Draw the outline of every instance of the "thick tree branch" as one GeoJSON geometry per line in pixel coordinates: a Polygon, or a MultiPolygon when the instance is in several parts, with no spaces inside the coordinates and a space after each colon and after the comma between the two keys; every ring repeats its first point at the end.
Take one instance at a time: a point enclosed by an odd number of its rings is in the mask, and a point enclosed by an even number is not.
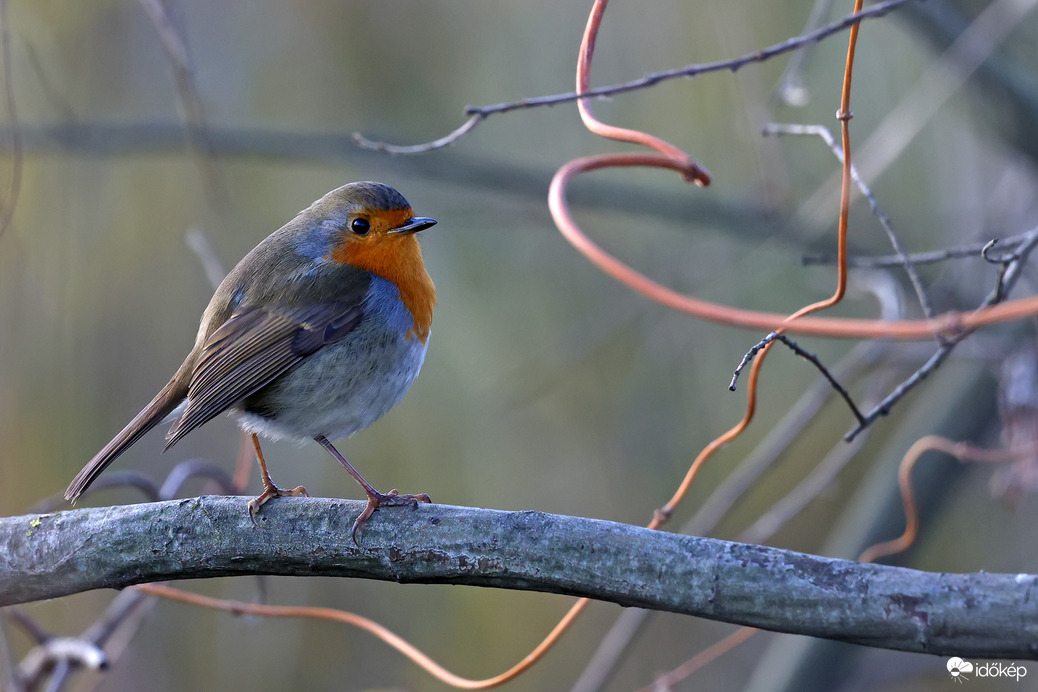
{"type": "Polygon", "coordinates": [[[364,503],[316,498],[280,499],[263,507],[258,528],[251,523],[243,497],[206,496],[197,498],[0,519],[0,605],[52,598],[96,588],[118,588],[149,581],[252,574],[359,577],[404,582],[465,584],[586,596],[611,602],[892,649],[963,656],[1024,659],[1038,657],[1038,598],[1035,575],[939,574],[825,558],[778,549],[660,532],[611,522],[533,512],[510,512],[436,505],[380,510],[365,528],[360,548],[351,541],[350,528],[364,503]]]}

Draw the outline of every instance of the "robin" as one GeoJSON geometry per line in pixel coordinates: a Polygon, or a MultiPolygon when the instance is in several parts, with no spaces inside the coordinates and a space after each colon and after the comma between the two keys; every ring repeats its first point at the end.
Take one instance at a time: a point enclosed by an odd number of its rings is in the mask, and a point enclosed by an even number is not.
{"type": "Polygon", "coordinates": [[[64,495],[73,503],[110,464],[159,422],[176,419],[166,436],[166,450],[197,427],[228,410],[252,437],[264,492],[248,503],[251,516],[272,497],[307,494],[301,486],[289,491],[278,489],[269,477],[257,434],[270,438],[312,438],[322,445],[363,487],[369,503],[354,525],[353,540],[376,508],[430,502],[428,494],[378,493],[328,440],[350,436],[374,422],[401,400],[419,373],[427,348],[436,291],[423,263],[417,233],[436,224],[435,219],[414,216],[411,206],[395,188],[377,182],[354,182],[327,193],[248,253],[220,284],[202,316],[195,343],[181,366],[156,397],[77,474],[64,495]]]}

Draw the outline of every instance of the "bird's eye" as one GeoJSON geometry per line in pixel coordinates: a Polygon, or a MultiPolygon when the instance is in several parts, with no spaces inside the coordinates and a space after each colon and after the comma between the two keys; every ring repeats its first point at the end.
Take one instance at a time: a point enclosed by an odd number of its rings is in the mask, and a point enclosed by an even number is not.
{"type": "Polygon", "coordinates": [[[350,225],[351,230],[358,235],[366,235],[370,230],[370,224],[368,220],[363,218],[355,218],[350,225]]]}

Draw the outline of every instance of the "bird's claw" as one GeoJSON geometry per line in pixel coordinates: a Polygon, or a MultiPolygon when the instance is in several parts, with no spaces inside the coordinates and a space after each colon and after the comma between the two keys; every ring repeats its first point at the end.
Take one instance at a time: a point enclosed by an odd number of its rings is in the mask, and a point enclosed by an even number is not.
{"type": "Polygon", "coordinates": [[[385,494],[379,493],[374,497],[369,499],[369,506],[374,502],[375,508],[379,507],[398,506],[410,505],[416,507],[419,502],[426,503],[431,503],[431,497],[426,493],[401,495],[398,490],[394,488],[385,494]]]}
{"type": "Polygon", "coordinates": [[[381,507],[410,506],[417,508],[419,502],[424,503],[431,503],[431,497],[426,493],[400,495],[398,490],[394,488],[387,493],[380,493],[376,491],[373,494],[369,493],[367,506],[354,523],[352,534],[353,541],[359,548],[358,533],[362,532],[364,526],[373,514],[375,510],[381,507]]]}
{"type": "Polygon", "coordinates": [[[283,490],[271,484],[272,485],[265,485],[263,493],[248,502],[248,509],[250,517],[254,525],[258,527],[259,525],[256,519],[256,514],[263,505],[270,500],[276,497],[297,496],[310,497],[303,485],[290,490],[283,490]]]}

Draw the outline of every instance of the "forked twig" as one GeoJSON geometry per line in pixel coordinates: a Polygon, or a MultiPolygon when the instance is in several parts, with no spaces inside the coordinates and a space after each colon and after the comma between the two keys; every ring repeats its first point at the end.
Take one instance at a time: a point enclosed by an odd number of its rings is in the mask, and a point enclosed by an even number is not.
{"type": "Polygon", "coordinates": [[[745,366],[750,363],[757,354],[775,340],[781,341],[798,356],[811,362],[828,381],[832,387],[845,401],[860,425],[866,421],[852,398],[843,386],[825,366],[816,355],[805,350],[789,337],[777,332],[772,332],[750,349],[735,370],[729,385],[729,391],[735,391],[738,378],[745,366]]]}
{"type": "MultiPolygon", "coordinates": [[[[893,405],[924,380],[941,365],[959,343],[973,333],[974,329],[968,329],[943,341],[927,362],[902,383],[865,415],[864,421],[844,435],[844,439],[850,442],[863,430],[880,417],[887,415],[893,405]]],[[[1002,302],[1011,290],[1021,275],[1022,269],[1032,251],[1038,246],[1038,228],[1027,234],[1019,246],[1009,255],[999,259],[1000,268],[995,286],[973,315],[1013,303],[1002,302]]],[[[984,246],[989,249],[992,242],[984,246]]]]}

